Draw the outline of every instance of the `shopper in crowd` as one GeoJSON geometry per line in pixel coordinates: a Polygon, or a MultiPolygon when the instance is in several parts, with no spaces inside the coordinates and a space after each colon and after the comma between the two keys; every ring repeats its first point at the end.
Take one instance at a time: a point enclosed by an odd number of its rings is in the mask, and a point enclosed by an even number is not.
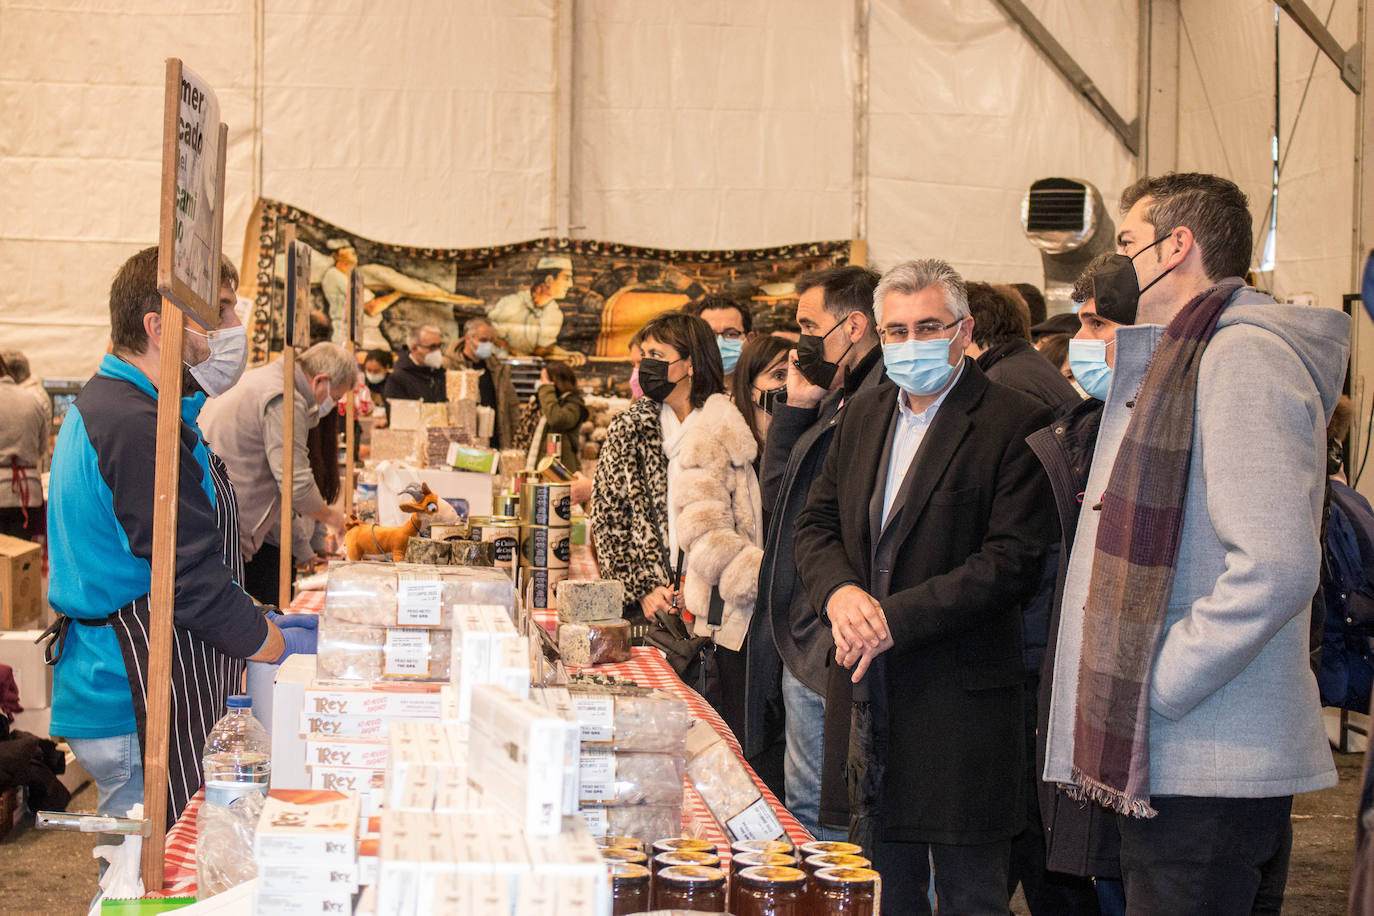
{"type": "MultiPolygon", "coordinates": [[[[236,387],[207,406],[201,420],[207,443],[223,458],[236,491],[241,519],[239,530],[242,554],[245,559],[244,588],[265,604],[277,600],[280,582],[282,454],[287,446],[282,440],[284,406],[282,368],[272,362],[248,371],[236,387]]],[[[319,343],[306,350],[297,361],[293,396],[294,426],[292,488],[294,513],[322,523],[340,537],[346,524],[342,512],[323,497],[313,475],[308,446],[309,434],[352,388],[357,374],[356,361],[339,344],[319,343]]]]}
{"type": "Polygon", "coordinates": [[[387,420],[387,404],[384,392],[387,379],[394,365],[395,355],[390,350],[374,349],[366,352],[363,362],[363,369],[365,384],[374,406],[373,414],[376,418],[374,428],[385,427],[387,420]]]}
{"type": "MultiPolygon", "coordinates": [[[[114,278],[109,297],[112,349],[68,411],[54,452],[49,504],[50,603],[59,616],[46,651],[54,668],[50,731],[66,738],[77,760],[97,784],[97,813],[121,817],[143,799],[142,741],[146,703],[150,575],[153,548],[154,480],[164,302],[157,288],[158,248],[154,245],[129,258],[114,278]]],[[[242,681],[243,660],[278,661],[292,652],[315,652],[314,631],[307,626],[277,626],[287,618],[263,612],[243,590],[234,492],[222,462],[203,443],[196,422],[207,395],[222,396],[239,377],[247,358],[247,338],[234,312],[237,272],[227,259],[222,262],[217,303],[222,323],[219,335],[207,337],[187,323],[183,348],[173,653],[172,708],[183,711],[170,721],[168,827],[202,783],[201,757],[207,735],[242,681]]],[[[291,615],[290,624],[313,624],[314,615],[291,615]]]]}
{"type": "Polygon", "coordinates": [[[628,360],[631,366],[631,370],[628,382],[629,393],[632,400],[637,399],[643,396],[643,391],[639,381],[639,368],[643,354],[641,345],[643,329],[642,328],[631,337],[627,346],[628,360]]]}
{"type": "MultiPolygon", "coordinates": [[[[842,408],[859,391],[874,387],[884,378],[881,352],[873,320],[873,294],[880,276],[869,268],[847,265],[811,272],[798,279],[796,321],[803,335],[788,361],[785,403],[775,404],[762,461],[761,486],[765,509],[770,515],[760,582],[760,616],[765,616],[780,658],[786,728],[785,793],[789,809],[812,834],[823,839],[844,839],[848,834],[848,797],[844,779],[845,755],[839,735],[849,733],[850,688],[847,673],[837,671],[828,661],[834,646],[831,635],[799,582],[793,547],[795,523],[828,452],[842,408]],[[828,746],[837,752],[825,757],[827,727],[835,734],[828,746]],[[827,693],[836,695],[827,715],[827,693]]],[[[761,722],[766,696],[754,691],[750,697],[753,722],[761,722]]],[[[755,683],[767,684],[776,661],[761,659],[755,683]]],[[[761,733],[752,727],[741,739],[747,747],[761,740],[761,733]]]]}
{"type": "Polygon", "coordinates": [[[1089,396],[1046,428],[1033,433],[1027,441],[1045,469],[1052,488],[1060,523],[1061,541],[1054,565],[1054,590],[1048,605],[1044,649],[1037,677],[1026,685],[1036,709],[1030,716],[1031,742],[1028,777],[1033,788],[1028,828],[1013,842],[1011,891],[1019,880],[1032,916],[1079,913],[1117,916],[1124,913],[1124,896],[1120,879],[1119,839],[1113,814],[1104,808],[1069,798],[1060,787],[1041,779],[1045,757],[1045,740],[1065,569],[1078,521],[1111,374],[1117,324],[1097,316],[1093,290],[1093,274],[1111,263],[1111,252],[1091,260],[1070,293],[1082,323],[1078,336],[1065,347],[1089,390],[1089,396]]]}
{"type": "Polygon", "coordinates": [[[973,331],[963,279],[942,260],[921,260],[901,264],[886,273],[873,296],[887,377],[894,383],[858,393],[842,414],[823,468],[797,521],[796,560],[803,584],[833,630],[836,664],[852,670],[856,704],[850,774],[852,837],[865,844],[884,882],[884,911],[927,914],[931,862],[942,912],[1006,913],[1009,842],[1024,826],[1021,622],[1019,608],[1040,582],[1044,557],[1055,532],[1051,491],[1024,437],[1049,422],[1050,412],[1029,396],[990,381],[965,352],[973,331]]]}
{"type": "Polygon", "coordinates": [[[1031,325],[1031,341],[1039,348],[1043,340],[1049,336],[1062,334],[1070,337],[1077,333],[1079,326],[1079,321],[1073,313],[1067,312],[1053,315],[1042,321],[1031,325]]]}
{"type": "Polygon", "coordinates": [[[551,360],[545,364],[540,374],[536,396],[542,421],[531,447],[532,457],[539,458],[546,454],[549,434],[557,434],[562,438],[558,453],[559,461],[571,472],[581,471],[580,446],[580,427],[589,415],[576,375],[566,363],[551,360]]]}
{"type": "Polygon", "coordinates": [[[21,389],[32,395],[39,404],[46,422],[50,424],[52,417],[52,406],[51,399],[43,387],[41,379],[32,375],[28,358],[23,351],[11,348],[0,349],[0,359],[4,364],[9,375],[21,389]]]}
{"type": "Polygon", "coordinates": [[[1029,316],[1024,303],[1011,287],[971,281],[967,286],[969,307],[973,320],[973,341],[967,350],[989,379],[1028,395],[1057,415],[1078,404],[1081,398],[1068,382],[1030,343],[1029,316]]]}
{"type": "Polygon", "coordinates": [[[1027,307],[1032,327],[1046,320],[1047,316],[1047,305],[1041,289],[1033,284],[1022,282],[1011,284],[1027,307]]]}
{"type": "Polygon", "coordinates": [[[754,337],[752,316],[747,306],[731,298],[720,295],[706,295],[689,303],[681,309],[684,313],[702,318],[708,324],[715,335],[724,373],[724,381],[727,392],[732,390],[733,374],[743,346],[754,337]]]}
{"type": "MultiPolygon", "coordinates": [[[[478,316],[468,319],[464,325],[462,339],[453,343],[445,354],[442,364],[450,368],[479,371],[479,403],[494,410],[495,414],[492,448],[515,447],[520,404],[512,381],[510,367],[494,354],[494,344],[496,331],[494,325],[486,318],[478,316]]],[[[443,383],[443,372],[439,379],[443,383]]]]}
{"type": "Polygon", "coordinates": [[[410,328],[407,334],[407,349],[400,353],[383,389],[386,400],[415,400],[434,403],[447,401],[447,387],[444,369],[445,363],[441,332],[434,325],[417,325],[410,328]]]}
{"type": "Polygon", "coordinates": [[[1037,346],[1039,352],[1071,385],[1081,398],[1085,398],[1089,396],[1086,391],[1080,387],[1074,378],[1069,362],[1069,352],[1070,334],[1053,334],[1042,338],[1037,346]]]}
{"type": "MultiPolygon", "coordinates": [[[[307,433],[306,448],[312,478],[325,504],[331,506],[337,503],[342,491],[340,468],[340,453],[341,439],[345,418],[338,405],[333,405],[331,409],[320,413],[319,421],[307,433]]],[[[313,517],[297,514],[293,522],[295,538],[293,545],[293,563],[297,569],[311,570],[323,564],[329,554],[335,552],[329,527],[313,517]]],[[[355,395],[356,388],[343,396],[348,397],[355,395]]]]}
{"type": "Polygon", "coordinates": [[[37,399],[17,384],[6,361],[0,355],[0,534],[32,541],[43,541],[46,530],[45,506],[40,475],[48,439],[48,423],[37,399]]]}
{"type": "Polygon", "coordinates": [[[729,388],[731,396],[744,418],[755,440],[760,457],[754,462],[758,471],[774,407],[785,402],[786,382],[791,343],[785,339],[770,335],[763,335],[748,342],[741,351],[737,371],[729,388]]]}
{"type": "Polygon", "coordinates": [[[1081,512],[1067,570],[1047,736],[1045,778],[1118,813],[1121,869],[1130,910],[1144,913],[1279,912],[1291,845],[1292,795],[1336,785],[1308,655],[1310,602],[1317,587],[1327,421],[1339,394],[1348,355],[1349,318],[1336,310],[1283,306],[1244,284],[1254,238],[1246,197],[1232,181],[1194,172],[1143,178],[1122,192],[1123,218],[1112,265],[1094,276],[1096,314],[1128,326],[1117,330],[1112,376],[1086,488],[1097,511],[1081,512]]]}

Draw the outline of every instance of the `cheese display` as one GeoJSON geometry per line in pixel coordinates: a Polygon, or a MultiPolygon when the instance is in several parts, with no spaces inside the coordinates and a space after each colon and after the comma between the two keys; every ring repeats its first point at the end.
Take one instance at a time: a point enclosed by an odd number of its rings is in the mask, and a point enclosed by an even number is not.
{"type": "Polygon", "coordinates": [[[555,586],[559,622],[572,621],[604,621],[622,617],[625,603],[624,584],[615,580],[566,579],[555,586]]]}

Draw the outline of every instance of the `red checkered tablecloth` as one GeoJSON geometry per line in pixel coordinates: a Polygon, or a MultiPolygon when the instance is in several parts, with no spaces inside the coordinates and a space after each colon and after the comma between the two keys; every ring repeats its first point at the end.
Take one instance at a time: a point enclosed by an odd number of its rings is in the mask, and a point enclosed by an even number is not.
{"type": "MultiPolygon", "coordinates": [[[[623,677],[643,686],[669,690],[687,702],[693,718],[708,722],[729,744],[746,768],[792,841],[799,844],[814,839],[782,805],[744,759],[737,738],[712,707],[698,694],[680,680],[657,649],[634,648],[631,661],[586,670],[623,677]]],[[[203,796],[197,792],[179,820],[167,834],[163,895],[194,895],[196,882],[195,861],[196,818],[203,796]]],[[[685,835],[702,838],[714,843],[728,861],[729,843],[694,787],[688,782],[684,785],[683,830],[685,835]]],[[[289,610],[293,612],[317,613],[323,607],[324,591],[309,591],[298,596],[289,610]]],[[[556,615],[550,610],[535,613],[536,621],[551,632],[556,628],[556,615]]]]}

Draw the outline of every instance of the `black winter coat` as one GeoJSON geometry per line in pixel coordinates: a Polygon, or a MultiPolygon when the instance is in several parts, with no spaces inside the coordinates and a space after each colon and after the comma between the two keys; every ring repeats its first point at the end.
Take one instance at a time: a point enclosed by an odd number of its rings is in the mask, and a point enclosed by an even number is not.
{"type": "Polygon", "coordinates": [[[1039,582],[1045,552],[1057,535],[1050,487],[1024,438],[1050,420],[1049,412],[1027,396],[993,383],[967,358],[962,373],[929,427],[880,537],[874,537],[881,510],[899,389],[889,382],[857,395],[845,409],[819,478],[797,523],[796,561],[812,603],[820,609],[841,585],[856,584],[880,600],[895,646],[878,658],[855,692],[855,721],[871,716],[871,738],[850,770],[852,835],[901,842],[980,844],[1009,839],[1024,828],[1024,727],[1022,706],[1021,605],[1039,582]],[[862,822],[872,816],[871,833],[862,822]]]}
{"type": "MultiPolygon", "coordinates": [[[[1103,402],[1090,398],[1048,427],[1032,434],[1027,441],[1044,467],[1053,491],[1062,534],[1057,576],[1048,621],[1047,648],[1043,659],[1037,703],[1036,774],[1044,773],[1045,746],[1064,581],[1101,420],[1103,402]]],[[[1074,801],[1056,786],[1039,779],[1037,785],[1049,870],[1073,875],[1119,878],[1119,837],[1114,814],[1102,806],[1074,801]]]]}
{"type": "Polygon", "coordinates": [[[393,371],[389,374],[385,384],[384,392],[386,400],[416,400],[433,403],[447,401],[447,386],[445,369],[436,369],[414,363],[407,349],[399,353],[393,371]]]}

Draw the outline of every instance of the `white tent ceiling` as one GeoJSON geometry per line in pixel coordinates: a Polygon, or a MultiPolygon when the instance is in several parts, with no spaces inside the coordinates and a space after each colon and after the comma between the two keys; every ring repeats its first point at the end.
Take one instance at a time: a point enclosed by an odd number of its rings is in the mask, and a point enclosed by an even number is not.
{"type": "MultiPolygon", "coordinates": [[[[163,57],[178,56],[216,87],[230,134],[225,253],[237,261],[249,208],[259,194],[288,201],[362,235],[396,243],[473,247],[553,234],[676,248],[751,247],[818,238],[864,237],[877,267],[917,254],[946,257],[973,279],[1038,280],[1040,258],[1018,229],[1019,202],[1033,179],[1060,174],[1096,183],[1110,206],[1141,166],[1104,122],[992,0],[428,0],[381,4],[350,0],[140,0],[0,0],[0,341],[27,350],[39,375],[83,376],[92,370],[107,341],[105,294],[115,267],[156,235],[163,57]],[[868,46],[863,56],[854,21],[866,13],[868,46]]],[[[1278,294],[1313,293],[1320,305],[1336,307],[1350,286],[1355,97],[1309,39],[1282,15],[1278,27],[1280,141],[1289,152],[1280,184],[1276,267],[1267,280],[1278,294]]],[[[1267,212],[1272,183],[1275,76],[1275,6],[1263,0],[1177,0],[1177,142],[1162,161],[1230,175],[1250,194],[1257,224],[1267,212]]],[[[1138,115],[1138,4],[1075,0],[1031,0],[1027,4],[1128,121],[1138,115]]],[[[1356,41],[1356,0],[1312,0],[1343,47],[1356,41]]]]}

